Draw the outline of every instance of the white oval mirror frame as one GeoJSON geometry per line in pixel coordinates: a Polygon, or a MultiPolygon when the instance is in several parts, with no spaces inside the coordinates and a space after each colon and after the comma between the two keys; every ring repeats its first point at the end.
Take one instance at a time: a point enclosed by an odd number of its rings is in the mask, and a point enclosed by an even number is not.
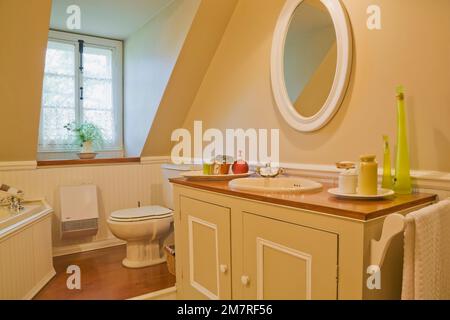
{"type": "Polygon", "coordinates": [[[285,44],[291,20],[296,9],[304,0],[287,0],[278,20],[274,35],[272,47],[271,65],[272,88],[276,104],[280,112],[289,125],[295,129],[302,132],[310,132],[318,130],[325,126],[333,117],[338,110],[343,100],[347,89],[351,71],[352,57],[352,40],[350,23],[346,12],[339,0],[320,0],[330,13],[336,31],[337,57],[336,72],[333,84],[328,97],[325,103],[318,113],[309,118],[301,116],[295,109],[289,97],[285,82],[284,65],[285,44]]]}

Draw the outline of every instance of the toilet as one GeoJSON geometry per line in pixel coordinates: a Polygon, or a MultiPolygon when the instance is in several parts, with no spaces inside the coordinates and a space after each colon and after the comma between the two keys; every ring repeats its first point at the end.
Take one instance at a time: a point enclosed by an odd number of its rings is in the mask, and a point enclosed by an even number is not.
{"type": "Polygon", "coordinates": [[[127,253],[121,264],[128,268],[142,268],[162,263],[166,261],[163,250],[163,242],[169,236],[172,231],[173,219],[173,189],[169,179],[179,177],[182,172],[190,171],[191,167],[186,165],[176,166],[178,165],[162,165],[163,179],[163,206],[148,206],[137,208],[133,208],[116,211],[112,213],[107,221],[109,227],[114,236],[127,242],[127,253]]]}

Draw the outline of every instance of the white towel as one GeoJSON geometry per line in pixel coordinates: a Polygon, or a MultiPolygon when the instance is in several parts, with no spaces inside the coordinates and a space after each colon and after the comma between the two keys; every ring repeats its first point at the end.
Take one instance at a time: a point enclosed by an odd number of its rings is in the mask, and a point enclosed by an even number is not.
{"type": "Polygon", "coordinates": [[[425,208],[407,215],[406,220],[404,252],[403,281],[402,296],[402,300],[446,300],[450,299],[450,200],[446,200],[434,205],[425,208]]]}

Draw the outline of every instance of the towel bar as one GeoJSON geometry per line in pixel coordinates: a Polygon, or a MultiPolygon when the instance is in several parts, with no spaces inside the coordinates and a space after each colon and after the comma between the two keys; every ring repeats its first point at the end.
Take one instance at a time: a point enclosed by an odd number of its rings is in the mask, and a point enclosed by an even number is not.
{"type": "Polygon", "coordinates": [[[370,257],[371,265],[374,266],[382,267],[385,257],[387,251],[393,238],[400,233],[404,231],[405,225],[405,217],[400,214],[392,214],[387,216],[383,224],[383,228],[381,237],[379,241],[371,240],[371,250],[370,257]]]}

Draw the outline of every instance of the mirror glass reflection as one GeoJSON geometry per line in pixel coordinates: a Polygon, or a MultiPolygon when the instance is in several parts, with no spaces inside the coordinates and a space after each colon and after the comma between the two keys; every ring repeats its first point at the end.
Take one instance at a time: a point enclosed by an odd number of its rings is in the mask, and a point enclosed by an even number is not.
{"type": "Polygon", "coordinates": [[[294,108],[302,117],[309,118],[317,114],[325,103],[330,93],[335,77],[337,61],[336,33],[330,13],[320,0],[304,0],[296,9],[291,20],[285,44],[284,69],[286,88],[290,99],[294,108]]]}

